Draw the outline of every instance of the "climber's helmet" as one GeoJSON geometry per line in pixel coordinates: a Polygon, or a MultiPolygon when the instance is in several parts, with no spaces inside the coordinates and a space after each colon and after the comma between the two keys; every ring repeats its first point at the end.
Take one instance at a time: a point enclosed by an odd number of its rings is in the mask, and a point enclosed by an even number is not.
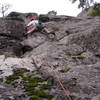
{"type": "Polygon", "coordinates": [[[32,17],[30,20],[30,21],[37,20],[35,17],[32,17]]]}

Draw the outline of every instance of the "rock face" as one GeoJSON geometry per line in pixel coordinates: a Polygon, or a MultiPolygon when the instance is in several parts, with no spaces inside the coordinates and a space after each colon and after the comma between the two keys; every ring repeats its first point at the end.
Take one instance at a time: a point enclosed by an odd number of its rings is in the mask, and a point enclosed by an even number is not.
{"type": "Polygon", "coordinates": [[[84,10],[78,14],[78,17],[87,17],[87,12],[88,14],[89,9],[85,9],[87,10],[84,10]]]}
{"type": "Polygon", "coordinates": [[[14,19],[15,18],[19,19],[17,18],[21,19],[20,18],[24,20],[25,24],[28,24],[29,22],[29,21],[28,17],[31,16],[29,17],[35,16],[33,17],[38,17],[38,14],[36,13],[24,13],[16,12],[13,12],[9,13],[7,17],[9,18],[9,17],[14,19]]]}
{"type": "Polygon", "coordinates": [[[15,18],[17,19],[9,18],[1,18],[0,21],[1,25],[0,23],[0,35],[6,35],[10,37],[14,37],[20,39],[22,39],[24,32],[25,28],[24,21],[20,19],[15,18]]]}
{"type": "MultiPolygon", "coordinates": [[[[17,19],[9,18],[1,18],[0,21],[1,25],[0,23],[0,54],[7,53],[10,57],[9,53],[6,52],[8,52],[12,53],[12,55],[16,53],[12,52],[16,50],[15,49],[17,50],[20,50],[21,46],[22,46],[20,42],[21,41],[23,40],[23,35],[25,32],[25,28],[24,21],[16,18],[17,19]]],[[[19,51],[19,55],[20,55],[20,51],[19,51]]]]}
{"type": "MultiPolygon", "coordinates": [[[[1,69],[0,77],[4,77],[12,74],[15,69],[21,68],[25,68],[31,71],[35,69],[35,70],[38,69],[39,73],[32,74],[33,76],[36,75],[40,76],[40,74],[43,78],[47,79],[51,77],[53,78],[54,82],[52,85],[56,85],[56,88],[51,89],[49,93],[54,94],[54,98],[50,100],[70,100],[64,95],[64,93],[59,84],[58,79],[59,77],[59,79],[67,90],[68,95],[70,96],[71,100],[100,100],[100,47],[100,43],[99,39],[100,35],[100,17],[90,17],[80,18],[68,16],[54,16],[42,15],[40,16],[39,16],[41,20],[47,27],[52,28],[55,32],[56,38],[52,40],[47,35],[40,32],[35,32],[27,37],[28,38],[23,38],[23,35],[25,26],[25,22],[17,20],[10,20],[6,19],[0,22],[5,23],[0,25],[0,44],[2,48],[0,50],[1,54],[5,54],[6,50],[10,55],[10,51],[14,55],[16,51],[15,47],[16,49],[16,45],[19,49],[18,48],[17,52],[22,51],[23,46],[27,46],[31,47],[30,51],[26,52],[24,47],[24,51],[23,58],[10,57],[6,57],[6,55],[1,55],[0,58],[0,71],[1,69]],[[4,44],[10,48],[4,47],[2,47],[4,44]],[[11,44],[8,43],[11,41],[11,44]],[[19,26],[21,27],[16,27],[19,26]],[[1,34],[4,33],[3,35],[1,34]]],[[[3,96],[5,92],[1,93],[1,97],[3,96]]],[[[4,87],[3,86],[2,83],[0,88],[4,87]]],[[[49,99],[44,98],[46,99],[44,100],[49,100],[49,99]]],[[[9,95],[14,95],[13,93],[9,95]]],[[[28,100],[26,99],[24,98],[24,100],[28,100]]],[[[6,87],[8,86],[3,85],[6,87]]],[[[13,90],[13,88],[10,89],[13,90]]],[[[5,88],[4,91],[6,91],[5,88]]],[[[45,99],[40,99],[43,100],[45,99]]]]}
{"type": "MultiPolygon", "coordinates": [[[[53,70],[56,72],[60,79],[63,83],[66,88],[69,89],[71,97],[74,98],[71,100],[94,100],[95,98],[98,100],[99,100],[100,89],[98,87],[100,86],[99,81],[100,83],[99,72],[99,66],[100,56],[99,58],[100,44],[99,38],[100,36],[100,18],[98,17],[88,18],[82,19],[69,17],[65,17],[65,19],[64,20],[60,19],[59,21],[52,19],[53,21],[48,23],[48,24],[52,23],[52,26],[58,28],[58,29],[56,32],[57,41],[47,41],[38,46],[31,52],[26,54],[25,56],[27,57],[31,57],[32,60],[33,58],[37,66],[37,68],[40,68],[41,73],[46,77],[52,76],[57,81],[54,73],[53,70]],[[59,70],[63,69],[65,68],[69,68],[72,69],[68,72],[60,72],[59,70]]],[[[63,99],[66,100],[66,97],[63,99]]]]}

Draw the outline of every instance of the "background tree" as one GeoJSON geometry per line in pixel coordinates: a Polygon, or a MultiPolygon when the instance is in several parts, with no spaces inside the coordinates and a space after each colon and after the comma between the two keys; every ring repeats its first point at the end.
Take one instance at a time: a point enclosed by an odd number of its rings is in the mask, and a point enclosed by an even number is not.
{"type": "Polygon", "coordinates": [[[71,0],[73,4],[74,3],[77,1],[79,1],[78,9],[79,8],[83,8],[81,9],[89,8],[91,4],[93,4],[95,0],[71,0]]]}
{"type": "Polygon", "coordinates": [[[6,3],[2,3],[1,5],[0,3],[0,12],[4,18],[5,15],[5,13],[11,6],[11,5],[6,3]]]}
{"type": "Polygon", "coordinates": [[[53,11],[49,11],[48,14],[49,15],[57,15],[57,11],[51,10],[53,11]]]}

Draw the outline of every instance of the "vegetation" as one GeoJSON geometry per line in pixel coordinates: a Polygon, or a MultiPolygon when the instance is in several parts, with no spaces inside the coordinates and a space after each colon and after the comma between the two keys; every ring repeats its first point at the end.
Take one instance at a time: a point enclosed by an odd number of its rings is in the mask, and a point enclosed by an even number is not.
{"type": "Polygon", "coordinates": [[[57,11],[51,10],[53,11],[49,11],[48,14],[49,15],[57,15],[57,11]]]}
{"type": "Polygon", "coordinates": [[[68,72],[72,69],[70,68],[64,68],[58,71],[64,73],[67,72],[68,72]]]}
{"type": "MultiPolygon", "coordinates": [[[[42,99],[51,100],[53,97],[53,95],[49,94],[49,91],[47,91],[53,88],[51,81],[50,83],[50,79],[43,79],[43,78],[39,76],[31,75],[30,74],[28,75],[24,73],[29,72],[29,70],[21,68],[22,69],[19,69],[15,71],[14,71],[13,75],[10,75],[10,76],[6,78],[6,83],[10,84],[14,82],[20,78],[22,79],[22,83],[24,87],[26,95],[30,97],[31,100],[44,100],[42,99]]],[[[34,71],[32,72],[33,74],[34,72],[34,71]]],[[[36,69],[35,71],[36,72],[36,69]]]]}
{"type": "Polygon", "coordinates": [[[18,69],[14,71],[13,75],[10,75],[10,76],[6,78],[6,83],[10,84],[12,82],[15,80],[20,79],[18,78],[22,77],[25,72],[29,72],[29,70],[22,68],[20,69],[18,69]]]}
{"type": "Polygon", "coordinates": [[[51,85],[46,81],[48,80],[44,80],[44,79],[40,77],[36,77],[35,75],[35,77],[31,76],[27,76],[23,78],[24,82],[24,86],[26,91],[26,94],[29,96],[31,96],[31,99],[34,100],[35,97],[36,99],[37,100],[42,100],[42,98],[44,98],[50,100],[54,97],[53,96],[48,94],[47,94],[45,90],[51,89],[52,85],[51,85]]]}
{"type": "Polygon", "coordinates": [[[5,13],[11,6],[11,5],[6,3],[2,3],[1,5],[0,3],[0,12],[4,18],[5,15],[5,13]]]}
{"type": "Polygon", "coordinates": [[[89,10],[87,15],[90,16],[100,16],[100,4],[96,4],[93,6],[94,7],[89,10]]]}
{"type": "Polygon", "coordinates": [[[93,4],[95,0],[71,0],[73,4],[74,3],[77,1],[79,1],[78,9],[79,8],[85,9],[90,7],[90,4],[93,4]]]}
{"type": "Polygon", "coordinates": [[[82,56],[72,56],[72,58],[76,60],[79,59],[84,59],[86,57],[82,56]]]}
{"type": "Polygon", "coordinates": [[[41,100],[41,98],[37,96],[32,96],[31,99],[34,100],[41,100]]]}

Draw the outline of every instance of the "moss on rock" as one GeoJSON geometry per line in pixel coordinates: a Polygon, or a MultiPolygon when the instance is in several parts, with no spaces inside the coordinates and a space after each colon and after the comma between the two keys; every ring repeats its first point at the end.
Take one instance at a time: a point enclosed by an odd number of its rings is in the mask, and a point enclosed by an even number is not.
{"type": "Polygon", "coordinates": [[[76,59],[74,60],[80,59],[82,60],[86,57],[82,56],[72,56],[72,59],[76,59]]]}
{"type": "Polygon", "coordinates": [[[6,83],[10,84],[12,82],[18,79],[20,78],[18,77],[23,77],[23,75],[25,72],[29,72],[30,71],[24,68],[20,68],[20,69],[15,70],[13,74],[13,75],[8,76],[6,79],[6,83]]]}
{"type": "Polygon", "coordinates": [[[68,72],[72,69],[70,68],[64,68],[58,71],[64,73],[67,72],[68,72]]]}
{"type": "Polygon", "coordinates": [[[41,100],[41,98],[37,96],[33,96],[29,99],[34,100],[41,100]]]}
{"type": "MultiPolygon", "coordinates": [[[[31,100],[42,100],[44,98],[47,100],[51,100],[53,97],[53,95],[49,95],[46,90],[51,90],[49,89],[53,88],[53,86],[49,84],[48,80],[46,79],[44,79],[40,76],[38,76],[34,75],[34,77],[32,73],[32,75],[30,73],[29,75],[25,74],[25,72],[29,72],[29,70],[21,68],[22,69],[18,69],[14,71],[13,75],[10,75],[10,76],[6,78],[6,83],[10,84],[11,83],[20,78],[22,79],[23,86],[25,90],[25,94],[30,97],[31,100]]],[[[33,73],[34,73],[35,72],[31,72],[33,73]]]]}

